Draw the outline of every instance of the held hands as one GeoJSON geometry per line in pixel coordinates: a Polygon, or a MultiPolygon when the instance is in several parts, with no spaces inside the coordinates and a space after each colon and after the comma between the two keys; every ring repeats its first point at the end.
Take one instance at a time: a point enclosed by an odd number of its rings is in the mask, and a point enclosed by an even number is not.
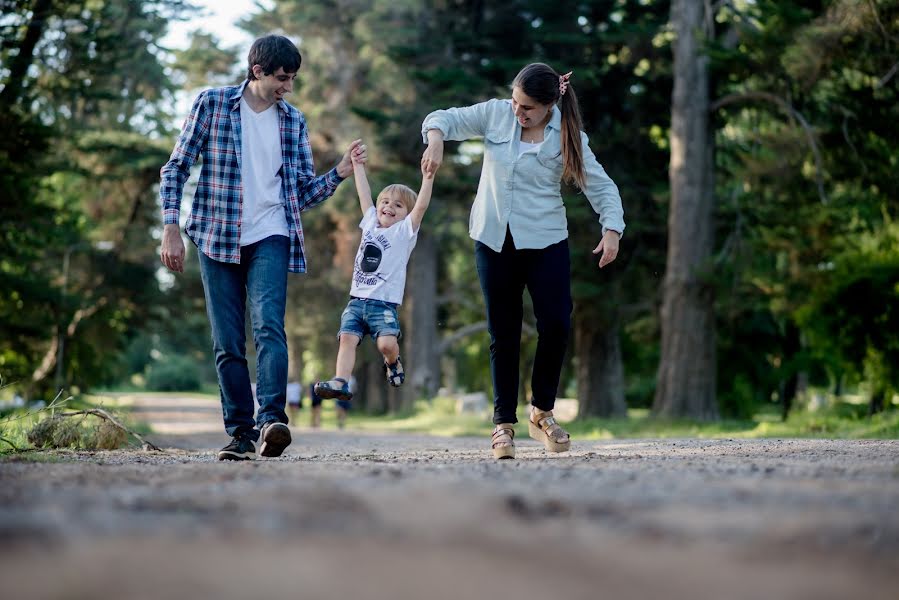
{"type": "Polygon", "coordinates": [[[422,177],[423,175],[423,181],[433,181],[435,176],[435,172],[429,172],[425,166],[423,161],[421,167],[422,177]]]}
{"type": "Polygon", "coordinates": [[[185,255],[185,247],[180,232],[178,224],[166,224],[164,227],[160,255],[161,261],[169,270],[177,272],[184,272],[183,263],[185,255]]]}
{"type": "Polygon", "coordinates": [[[423,174],[429,174],[433,176],[442,164],[443,158],[443,135],[441,131],[434,129],[428,130],[428,145],[422,156],[421,165],[423,174]]]}
{"type": "Polygon", "coordinates": [[[602,254],[598,264],[601,269],[613,261],[618,257],[620,234],[612,230],[607,230],[597,247],[593,250],[593,254],[602,254]]]}
{"type": "Polygon", "coordinates": [[[361,139],[357,139],[350,144],[340,161],[336,167],[337,173],[341,178],[348,178],[353,172],[353,155],[357,149],[361,149],[358,159],[363,164],[367,159],[367,150],[363,144],[361,139]]]}
{"type": "Polygon", "coordinates": [[[364,144],[360,144],[353,149],[351,153],[351,159],[353,167],[360,165],[364,165],[367,161],[367,146],[364,144]]]}

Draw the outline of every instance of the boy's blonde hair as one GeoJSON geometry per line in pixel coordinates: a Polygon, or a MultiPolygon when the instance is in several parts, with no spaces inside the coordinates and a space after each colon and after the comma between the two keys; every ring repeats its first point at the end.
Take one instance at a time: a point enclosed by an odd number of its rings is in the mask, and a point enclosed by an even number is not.
{"type": "Polygon", "coordinates": [[[378,196],[379,199],[386,194],[391,196],[391,198],[398,197],[408,211],[411,212],[417,200],[417,193],[410,188],[402,184],[392,184],[385,187],[378,196]]]}

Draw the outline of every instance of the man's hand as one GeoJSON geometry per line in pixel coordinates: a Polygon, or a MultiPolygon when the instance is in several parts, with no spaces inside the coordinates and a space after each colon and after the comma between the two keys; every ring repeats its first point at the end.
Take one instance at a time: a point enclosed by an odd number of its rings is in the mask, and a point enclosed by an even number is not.
{"type": "Polygon", "coordinates": [[[443,138],[443,134],[440,130],[434,129],[428,130],[428,145],[422,156],[421,165],[423,173],[434,175],[441,165],[443,160],[443,153],[444,147],[443,138]]]}
{"type": "Polygon", "coordinates": [[[360,160],[364,163],[367,158],[367,150],[362,144],[361,138],[352,142],[347,149],[341,160],[338,164],[336,168],[338,176],[345,179],[353,174],[353,160],[352,156],[355,150],[361,146],[361,151],[360,160]]]}
{"type": "Polygon", "coordinates": [[[183,272],[184,267],[183,263],[185,255],[185,247],[180,234],[180,230],[178,224],[172,223],[164,226],[161,248],[161,261],[169,270],[177,272],[183,272]]]}
{"type": "Polygon", "coordinates": [[[593,255],[601,253],[601,258],[598,264],[601,269],[612,262],[617,258],[619,247],[620,233],[612,230],[607,230],[601,241],[593,251],[593,255]]]}

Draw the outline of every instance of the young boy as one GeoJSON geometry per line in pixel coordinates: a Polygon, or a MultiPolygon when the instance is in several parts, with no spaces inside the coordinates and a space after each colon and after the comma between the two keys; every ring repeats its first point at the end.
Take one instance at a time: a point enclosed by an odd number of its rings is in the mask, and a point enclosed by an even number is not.
{"type": "Polygon", "coordinates": [[[360,224],[362,239],[356,256],[350,301],[343,312],[338,336],[339,342],[335,378],[314,384],[314,392],[323,398],[335,398],[347,405],[352,396],[349,383],[355,361],[356,348],[366,334],[371,335],[384,358],[386,375],[390,386],[399,387],[404,382],[405,376],[399,352],[398,339],[401,334],[397,312],[403,298],[407,264],[416,242],[420,225],[431,199],[434,176],[422,170],[423,177],[420,191],[417,196],[413,190],[401,184],[388,185],[377,197],[377,203],[373,204],[365,169],[365,146],[360,146],[351,153],[356,185],[363,217],[360,224]]]}

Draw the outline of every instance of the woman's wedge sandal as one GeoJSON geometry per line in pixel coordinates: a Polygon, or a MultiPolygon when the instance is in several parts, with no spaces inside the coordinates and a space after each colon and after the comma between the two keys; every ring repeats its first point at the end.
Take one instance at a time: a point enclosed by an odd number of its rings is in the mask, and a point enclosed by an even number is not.
{"type": "Polygon", "coordinates": [[[515,459],[515,453],[514,438],[515,432],[512,425],[513,424],[497,424],[492,435],[492,450],[495,459],[515,459]]]}
{"type": "Polygon", "coordinates": [[[552,452],[565,452],[570,450],[570,438],[567,432],[558,424],[553,416],[552,411],[541,411],[533,407],[529,415],[528,424],[529,433],[530,437],[543,443],[547,451],[552,452]]]}

